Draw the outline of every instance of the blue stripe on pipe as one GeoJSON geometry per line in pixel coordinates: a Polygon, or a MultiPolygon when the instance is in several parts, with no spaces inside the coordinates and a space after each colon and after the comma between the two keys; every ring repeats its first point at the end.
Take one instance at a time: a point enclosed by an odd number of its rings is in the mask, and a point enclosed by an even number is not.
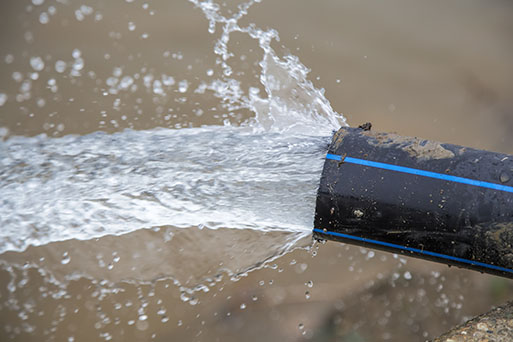
{"type": "MultiPolygon", "coordinates": [[[[343,161],[344,162],[377,168],[405,173],[427,177],[465,184],[502,191],[513,193],[513,187],[482,181],[450,175],[406,167],[384,163],[372,161],[349,157],[345,157],[343,161]]],[[[328,153],[326,159],[338,161],[342,160],[341,156],[328,153]]]]}
{"type": "Polygon", "coordinates": [[[427,251],[415,248],[380,241],[371,239],[354,236],[336,232],[328,231],[324,231],[315,227],[312,231],[322,234],[335,236],[367,243],[372,244],[383,246],[400,250],[405,251],[417,253],[430,256],[458,262],[465,263],[470,265],[479,266],[491,269],[509,273],[513,273],[513,270],[506,268],[480,262],[452,256],[434,252],[427,251]]]}

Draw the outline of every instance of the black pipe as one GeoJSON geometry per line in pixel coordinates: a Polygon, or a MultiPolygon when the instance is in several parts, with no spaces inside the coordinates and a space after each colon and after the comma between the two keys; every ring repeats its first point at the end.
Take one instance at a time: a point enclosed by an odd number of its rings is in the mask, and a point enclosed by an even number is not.
{"type": "Polygon", "coordinates": [[[324,240],[328,239],[375,248],[513,278],[513,156],[391,134],[372,132],[365,128],[342,128],[334,134],[325,162],[317,198],[314,231],[315,238],[324,240]]]}

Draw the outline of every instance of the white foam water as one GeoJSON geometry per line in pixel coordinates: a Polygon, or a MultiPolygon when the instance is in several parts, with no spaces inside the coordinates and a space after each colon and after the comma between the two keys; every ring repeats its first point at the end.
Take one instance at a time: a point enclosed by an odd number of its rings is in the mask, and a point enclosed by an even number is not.
{"type": "Polygon", "coordinates": [[[0,253],[9,250],[22,250],[31,245],[37,246],[51,242],[72,239],[86,240],[107,235],[119,235],[139,229],[159,226],[225,228],[294,231],[308,232],[312,229],[315,197],[326,147],[330,140],[325,137],[272,133],[254,133],[244,128],[225,126],[212,126],[177,130],[159,129],[143,131],[128,130],[114,134],[96,133],[83,136],[67,136],[59,138],[49,138],[43,135],[30,138],[14,137],[1,144],[0,161],[0,253]]]}

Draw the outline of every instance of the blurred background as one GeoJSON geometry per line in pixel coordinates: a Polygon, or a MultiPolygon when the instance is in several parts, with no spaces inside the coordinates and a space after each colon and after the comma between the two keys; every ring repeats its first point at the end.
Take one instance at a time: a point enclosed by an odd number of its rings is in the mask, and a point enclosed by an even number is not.
{"type": "MultiPolygon", "coordinates": [[[[297,245],[303,247],[280,257],[280,233],[239,232],[190,228],[186,233],[168,226],[114,237],[108,236],[88,241],[65,241],[0,255],[0,341],[88,341],[93,340],[142,341],[254,341],[424,341],[435,337],[453,326],[512,298],[513,284],[504,279],[394,255],[336,243],[312,246],[309,237],[297,245]],[[61,260],[66,251],[73,255],[70,262],[61,260]]],[[[272,44],[278,55],[294,54],[311,70],[309,78],[317,88],[323,88],[334,110],[344,115],[352,127],[371,121],[373,129],[513,154],[513,4],[506,0],[459,0],[451,1],[389,0],[263,1],[252,6],[239,24],[276,29],[281,40],[272,44]]],[[[156,127],[179,128],[228,123],[240,124],[255,114],[246,109],[230,111],[212,93],[201,91],[201,85],[220,77],[222,70],[213,51],[221,26],[211,35],[205,15],[189,1],[5,0],[0,5],[0,140],[13,136],[84,134],[96,131],[117,132],[127,128],[142,130],[156,127]]],[[[242,34],[233,34],[229,46],[235,71],[245,90],[258,86],[260,52],[257,42],[242,34]]],[[[233,13],[240,1],[218,2],[224,14],[233,13]]]]}

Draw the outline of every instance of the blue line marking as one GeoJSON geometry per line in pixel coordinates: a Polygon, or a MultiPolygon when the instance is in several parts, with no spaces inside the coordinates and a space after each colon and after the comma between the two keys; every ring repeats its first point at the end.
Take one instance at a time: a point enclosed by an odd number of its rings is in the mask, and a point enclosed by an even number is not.
{"type": "Polygon", "coordinates": [[[316,228],[314,228],[313,231],[322,234],[331,235],[344,238],[383,246],[397,249],[410,252],[413,252],[430,256],[436,257],[468,264],[470,265],[479,266],[491,269],[509,273],[513,273],[513,270],[506,268],[471,260],[465,259],[443,254],[418,249],[376,240],[359,237],[336,232],[326,231],[316,228]]]}
{"type": "MultiPolygon", "coordinates": [[[[486,188],[513,193],[513,187],[505,185],[503,185],[466,178],[450,175],[442,174],[434,172],[422,170],[406,167],[395,165],[372,161],[349,157],[345,157],[344,162],[377,168],[405,173],[448,181],[454,182],[486,188]]],[[[328,153],[326,159],[338,161],[342,160],[341,156],[328,153]]]]}

